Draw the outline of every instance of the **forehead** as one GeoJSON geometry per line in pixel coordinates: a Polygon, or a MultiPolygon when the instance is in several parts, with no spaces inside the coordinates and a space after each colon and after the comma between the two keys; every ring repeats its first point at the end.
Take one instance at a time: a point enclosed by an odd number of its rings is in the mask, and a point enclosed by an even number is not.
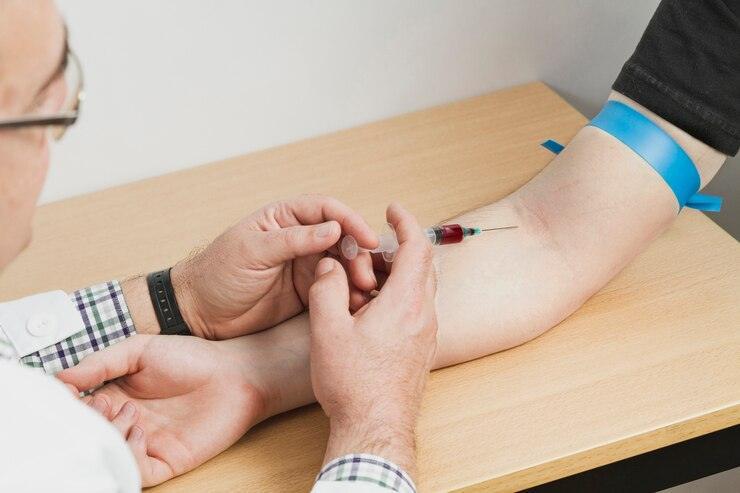
{"type": "Polygon", "coordinates": [[[0,108],[12,107],[28,103],[33,97],[35,92],[51,74],[58,64],[65,44],[65,31],[63,23],[56,8],[51,0],[0,0],[0,108]]]}

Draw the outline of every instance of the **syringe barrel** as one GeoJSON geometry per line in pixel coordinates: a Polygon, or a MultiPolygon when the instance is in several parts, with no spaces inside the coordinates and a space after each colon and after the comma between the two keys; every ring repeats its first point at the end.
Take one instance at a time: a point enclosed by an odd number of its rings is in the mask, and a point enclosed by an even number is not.
{"type": "Polygon", "coordinates": [[[458,224],[448,224],[444,225],[436,226],[427,229],[426,234],[430,241],[434,245],[442,245],[458,243],[462,242],[465,236],[463,227],[458,224]]]}

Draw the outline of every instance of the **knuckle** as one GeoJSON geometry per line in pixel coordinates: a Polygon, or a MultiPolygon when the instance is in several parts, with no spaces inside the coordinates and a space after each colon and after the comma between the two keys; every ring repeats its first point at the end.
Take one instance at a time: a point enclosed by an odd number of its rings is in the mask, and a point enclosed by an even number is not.
{"type": "Polygon", "coordinates": [[[270,203],[269,203],[262,208],[263,214],[266,217],[274,217],[277,212],[281,209],[283,201],[275,201],[270,203]]]}

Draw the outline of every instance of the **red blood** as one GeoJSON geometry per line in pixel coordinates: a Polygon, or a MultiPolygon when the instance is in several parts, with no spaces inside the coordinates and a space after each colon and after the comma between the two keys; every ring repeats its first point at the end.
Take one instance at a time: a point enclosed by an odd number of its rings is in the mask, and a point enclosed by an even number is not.
{"type": "Polygon", "coordinates": [[[440,243],[442,245],[457,243],[462,242],[464,237],[463,228],[458,224],[450,224],[446,225],[441,225],[440,227],[442,231],[442,239],[440,243]]]}

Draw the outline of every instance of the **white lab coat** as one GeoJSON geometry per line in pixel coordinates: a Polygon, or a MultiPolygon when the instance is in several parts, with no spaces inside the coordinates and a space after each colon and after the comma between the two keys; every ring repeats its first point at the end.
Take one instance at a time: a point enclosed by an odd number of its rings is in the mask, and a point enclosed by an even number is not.
{"type": "Polygon", "coordinates": [[[21,367],[12,362],[0,361],[0,492],[91,492],[136,492],[141,490],[138,470],[133,456],[124,440],[114,427],[92,409],[77,400],[61,382],[36,371],[21,367]]]}

